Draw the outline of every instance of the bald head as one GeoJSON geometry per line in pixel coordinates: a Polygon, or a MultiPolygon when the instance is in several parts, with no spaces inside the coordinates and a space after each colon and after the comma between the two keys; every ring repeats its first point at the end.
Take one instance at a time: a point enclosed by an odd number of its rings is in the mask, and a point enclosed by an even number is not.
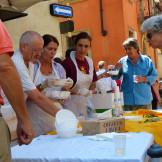
{"type": "Polygon", "coordinates": [[[23,33],[20,39],[19,46],[20,44],[20,50],[27,65],[29,62],[30,61],[34,62],[40,57],[41,53],[41,50],[42,52],[44,42],[43,39],[40,34],[34,31],[25,31],[27,32],[23,33]]]}
{"type": "Polygon", "coordinates": [[[43,40],[40,34],[34,31],[28,31],[24,32],[21,36],[20,41],[20,46],[25,44],[30,45],[32,45],[35,40],[42,40],[43,42],[43,40]]]}
{"type": "Polygon", "coordinates": [[[99,69],[105,68],[104,67],[106,63],[105,61],[99,61],[98,64],[99,69]]]}

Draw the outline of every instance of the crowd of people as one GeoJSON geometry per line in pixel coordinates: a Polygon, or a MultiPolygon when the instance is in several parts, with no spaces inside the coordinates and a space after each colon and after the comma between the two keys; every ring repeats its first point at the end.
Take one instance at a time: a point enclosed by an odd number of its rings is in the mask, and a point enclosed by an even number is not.
{"type": "MultiPolygon", "coordinates": [[[[96,72],[92,59],[86,55],[91,47],[92,38],[84,31],[75,36],[75,48],[69,51],[65,60],[54,59],[59,45],[57,38],[52,35],[48,34],[41,36],[38,32],[32,31],[26,31],[21,35],[19,43],[19,49],[14,52],[11,39],[3,23],[0,20],[0,83],[5,95],[15,111],[18,120],[17,131],[19,144],[26,144],[30,143],[35,134],[38,135],[47,132],[51,129],[53,120],[60,108],[64,107],[64,103],[67,98],[61,97],[69,92],[73,95],[81,95],[87,97],[93,94],[97,93],[101,94],[114,92],[118,85],[123,93],[124,99],[124,110],[135,110],[141,108],[152,109],[157,103],[152,107],[151,103],[153,99],[152,91],[157,99],[156,101],[161,101],[157,91],[158,75],[152,60],[148,56],[141,53],[139,48],[138,41],[134,38],[128,38],[122,43],[125,50],[125,56],[120,59],[116,64],[107,66],[105,61],[99,61],[98,66],[99,70],[96,72]],[[115,69],[119,72],[115,75],[107,72],[115,69]]],[[[141,30],[147,33],[147,38],[150,45],[154,48],[162,48],[162,16],[154,16],[143,23],[141,30]]],[[[0,114],[0,161],[10,162],[10,135],[6,123],[0,114]]],[[[87,101],[87,114],[91,106],[89,101],[87,101]]]]}

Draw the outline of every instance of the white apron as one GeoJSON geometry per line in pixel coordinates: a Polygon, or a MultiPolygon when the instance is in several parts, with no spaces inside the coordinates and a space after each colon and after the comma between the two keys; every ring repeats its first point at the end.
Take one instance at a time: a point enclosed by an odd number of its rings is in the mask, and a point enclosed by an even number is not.
{"type": "Polygon", "coordinates": [[[88,57],[86,55],[86,60],[88,61],[89,67],[89,74],[86,74],[81,71],[80,70],[78,67],[75,56],[75,52],[73,52],[75,51],[71,52],[70,56],[76,68],[77,78],[77,80],[73,88],[72,89],[73,92],[77,93],[80,88],[84,88],[89,89],[93,79],[93,70],[94,72],[93,64],[92,60],[88,57]]]}
{"type": "MultiPolygon", "coordinates": [[[[39,62],[38,65],[39,65],[35,75],[33,79],[34,83],[36,86],[42,83],[47,79],[60,79],[60,77],[57,71],[54,66],[54,63],[52,63],[52,74],[51,74],[47,76],[42,74],[41,70],[40,72],[40,68],[41,66],[39,62]]],[[[44,89],[47,91],[48,90],[61,90],[61,87],[52,87],[44,89]]]]}
{"type": "MultiPolygon", "coordinates": [[[[89,67],[89,74],[84,74],[83,71],[82,73],[78,67],[75,56],[75,52],[73,50],[70,55],[70,57],[74,64],[76,68],[77,77],[77,80],[73,88],[72,87],[72,92],[77,93],[79,89],[85,88],[89,90],[91,84],[93,79],[93,73],[94,69],[92,60],[88,57],[86,55],[86,60],[88,61],[89,67]]],[[[71,99],[66,103],[65,103],[67,108],[74,112],[76,115],[77,116],[87,116],[87,105],[89,108],[90,104],[91,106],[90,97],[86,97],[77,95],[71,95],[71,99]],[[78,107],[79,104],[79,109],[78,107]]]]}
{"type": "MultiPolygon", "coordinates": [[[[29,115],[32,123],[33,128],[35,132],[36,136],[38,136],[42,134],[44,134],[50,131],[54,130],[54,120],[55,118],[42,110],[41,108],[31,101],[27,101],[26,103],[28,110],[29,115]]],[[[57,72],[53,66],[53,73],[51,75],[47,76],[43,75],[40,70],[40,63],[37,69],[35,77],[33,77],[33,81],[35,85],[38,85],[43,82],[48,78],[59,79],[59,76],[57,72]]],[[[60,87],[53,87],[51,88],[46,88],[46,90],[60,90],[60,87]]],[[[35,74],[31,72],[33,75],[35,74]]],[[[53,63],[52,65],[54,66],[53,63]]]]}

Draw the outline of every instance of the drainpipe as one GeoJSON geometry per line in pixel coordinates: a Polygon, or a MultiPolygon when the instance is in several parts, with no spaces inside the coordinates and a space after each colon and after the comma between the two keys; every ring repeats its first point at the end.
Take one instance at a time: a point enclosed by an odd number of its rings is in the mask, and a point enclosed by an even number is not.
{"type": "Polygon", "coordinates": [[[102,36],[106,36],[107,34],[107,32],[104,28],[103,14],[103,7],[102,0],[99,0],[100,4],[100,19],[101,25],[100,23],[101,27],[101,32],[102,36]]]}
{"type": "Polygon", "coordinates": [[[148,6],[149,18],[151,16],[150,5],[150,0],[148,0],[148,6]]]}
{"type": "Polygon", "coordinates": [[[140,0],[140,24],[142,24],[144,20],[144,0],[140,0]]]}

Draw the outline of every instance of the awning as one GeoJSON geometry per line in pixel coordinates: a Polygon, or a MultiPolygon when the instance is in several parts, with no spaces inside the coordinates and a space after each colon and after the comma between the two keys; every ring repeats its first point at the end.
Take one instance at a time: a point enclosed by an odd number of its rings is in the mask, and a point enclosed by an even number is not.
{"type": "Polygon", "coordinates": [[[31,6],[36,3],[43,1],[44,0],[0,0],[0,19],[3,21],[5,21],[13,19],[20,17],[27,16],[27,13],[22,12],[24,11],[31,6]]]}

